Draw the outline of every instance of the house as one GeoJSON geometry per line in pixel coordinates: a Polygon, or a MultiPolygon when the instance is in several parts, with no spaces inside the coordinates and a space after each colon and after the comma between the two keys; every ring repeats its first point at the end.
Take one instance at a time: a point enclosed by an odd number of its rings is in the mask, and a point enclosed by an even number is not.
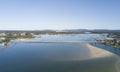
{"type": "Polygon", "coordinates": [[[0,33],[0,36],[6,36],[6,34],[4,33],[0,33]]]}
{"type": "Polygon", "coordinates": [[[120,44],[120,38],[116,38],[117,43],[120,44]]]}
{"type": "Polygon", "coordinates": [[[17,36],[18,35],[14,33],[13,36],[17,36]]]}
{"type": "Polygon", "coordinates": [[[5,40],[5,37],[0,37],[0,42],[3,40],[5,40]]]}
{"type": "Polygon", "coordinates": [[[23,36],[26,36],[26,33],[24,32],[19,35],[23,36]]]}

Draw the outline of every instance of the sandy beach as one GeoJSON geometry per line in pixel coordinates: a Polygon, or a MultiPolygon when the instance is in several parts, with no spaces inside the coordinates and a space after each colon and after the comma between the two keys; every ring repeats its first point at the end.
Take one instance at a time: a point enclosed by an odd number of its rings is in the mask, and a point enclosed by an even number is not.
{"type": "Polygon", "coordinates": [[[94,58],[92,59],[97,58],[102,58],[109,57],[117,59],[116,60],[115,67],[117,72],[120,72],[120,68],[119,70],[120,66],[120,57],[119,56],[108,51],[97,47],[93,46],[89,44],[86,44],[86,45],[90,50],[91,54],[91,58],[94,58]]]}
{"type": "Polygon", "coordinates": [[[93,46],[87,43],[86,44],[86,45],[90,51],[91,55],[91,58],[97,58],[108,57],[116,55],[106,50],[93,46]]]}

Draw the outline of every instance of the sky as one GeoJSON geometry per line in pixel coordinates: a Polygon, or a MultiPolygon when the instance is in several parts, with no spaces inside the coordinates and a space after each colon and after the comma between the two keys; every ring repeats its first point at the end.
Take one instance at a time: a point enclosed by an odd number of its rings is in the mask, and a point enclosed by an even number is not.
{"type": "Polygon", "coordinates": [[[0,30],[36,30],[51,29],[55,30],[70,29],[120,29],[120,0],[0,0],[0,30]]]}

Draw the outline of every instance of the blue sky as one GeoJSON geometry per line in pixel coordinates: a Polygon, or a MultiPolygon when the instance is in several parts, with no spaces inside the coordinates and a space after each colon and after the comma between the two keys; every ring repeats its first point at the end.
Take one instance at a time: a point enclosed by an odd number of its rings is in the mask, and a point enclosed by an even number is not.
{"type": "Polygon", "coordinates": [[[66,29],[120,29],[120,0],[0,0],[0,30],[33,30],[52,29],[59,29],[57,30],[66,29]]]}

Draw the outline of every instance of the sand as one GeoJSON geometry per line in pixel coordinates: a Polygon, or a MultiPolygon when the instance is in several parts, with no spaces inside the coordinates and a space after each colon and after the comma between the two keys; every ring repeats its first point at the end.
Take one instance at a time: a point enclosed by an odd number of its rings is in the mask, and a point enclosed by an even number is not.
{"type": "Polygon", "coordinates": [[[86,44],[87,48],[89,49],[91,54],[91,58],[96,58],[107,57],[114,56],[116,55],[106,50],[93,46],[87,43],[86,44]]]}

